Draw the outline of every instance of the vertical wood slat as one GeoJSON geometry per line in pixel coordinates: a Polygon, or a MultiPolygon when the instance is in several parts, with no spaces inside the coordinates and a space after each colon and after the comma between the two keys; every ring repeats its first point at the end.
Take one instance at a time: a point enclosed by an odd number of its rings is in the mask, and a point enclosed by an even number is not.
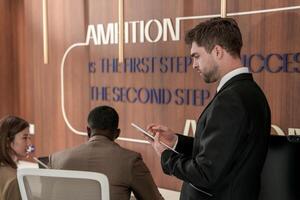
{"type": "Polygon", "coordinates": [[[221,17],[224,18],[227,16],[227,9],[226,11],[227,7],[227,0],[221,0],[221,17]]]}
{"type": "Polygon", "coordinates": [[[119,54],[119,63],[123,63],[124,57],[124,0],[119,0],[118,9],[119,25],[118,23],[119,31],[119,46],[118,50],[119,54]]]}
{"type": "Polygon", "coordinates": [[[44,64],[48,64],[48,59],[49,61],[48,54],[48,21],[47,0],[42,0],[42,5],[43,21],[43,52],[44,64]]]}

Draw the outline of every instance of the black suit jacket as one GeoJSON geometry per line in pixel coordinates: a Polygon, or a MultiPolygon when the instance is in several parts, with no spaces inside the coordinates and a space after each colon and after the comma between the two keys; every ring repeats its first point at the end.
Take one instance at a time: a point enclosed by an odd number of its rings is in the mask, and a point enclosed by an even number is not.
{"type": "Polygon", "coordinates": [[[197,123],[195,138],[180,135],[176,149],[181,154],[177,154],[169,150],[163,152],[161,160],[162,167],[165,173],[175,176],[184,181],[181,193],[180,200],[201,200],[205,199],[230,200],[254,200],[258,198],[260,186],[260,176],[267,152],[268,140],[271,125],[270,110],[265,96],[259,87],[254,81],[251,74],[241,74],[234,77],[227,82],[215,96],[202,113],[197,123]],[[212,196],[207,195],[205,192],[209,192],[212,196]]]}

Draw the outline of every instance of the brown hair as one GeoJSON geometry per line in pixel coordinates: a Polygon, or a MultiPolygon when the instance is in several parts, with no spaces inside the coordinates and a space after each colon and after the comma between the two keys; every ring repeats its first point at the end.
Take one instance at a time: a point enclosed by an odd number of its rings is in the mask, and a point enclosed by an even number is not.
{"type": "Polygon", "coordinates": [[[231,56],[236,57],[240,57],[242,45],[243,45],[241,33],[237,23],[234,19],[230,18],[223,18],[217,17],[219,18],[213,18],[199,24],[188,32],[185,37],[185,42],[190,45],[194,42],[196,42],[198,46],[203,46],[208,53],[211,53],[212,49],[217,45],[219,45],[225,49],[231,56]]]}
{"type": "Polygon", "coordinates": [[[17,167],[16,163],[13,160],[10,154],[13,150],[10,145],[14,140],[15,139],[15,135],[22,131],[28,127],[29,127],[29,123],[23,119],[15,116],[9,116],[2,118],[0,121],[0,164],[8,165],[16,169],[17,167]]]}

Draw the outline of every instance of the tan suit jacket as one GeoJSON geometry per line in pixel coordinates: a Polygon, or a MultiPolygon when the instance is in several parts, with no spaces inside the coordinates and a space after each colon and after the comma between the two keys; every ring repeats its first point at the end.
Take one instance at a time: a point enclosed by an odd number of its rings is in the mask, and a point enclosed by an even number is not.
{"type": "Polygon", "coordinates": [[[132,191],[137,199],[146,200],[158,200],[163,199],[156,186],[149,170],[143,161],[141,156],[139,153],[122,148],[116,143],[103,136],[93,136],[88,142],[77,147],[50,155],[49,164],[50,168],[59,169],[76,170],[97,172],[105,174],[108,178],[110,186],[110,194],[111,200],[129,200],[132,191]]]}
{"type": "Polygon", "coordinates": [[[0,200],[20,200],[21,198],[17,180],[16,175],[16,169],[10,168],[12,167],[0,165],[0,200]]]}

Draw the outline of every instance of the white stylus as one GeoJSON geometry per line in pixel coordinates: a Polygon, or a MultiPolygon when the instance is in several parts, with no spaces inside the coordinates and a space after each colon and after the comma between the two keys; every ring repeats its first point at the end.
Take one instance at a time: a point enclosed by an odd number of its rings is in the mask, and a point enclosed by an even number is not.
{"type": "Polygon", "coordinates": [[[35,161],[47,169],[49,169],[49,167],[41,161],[39,160],[37,159],[39,158],[33,157],[32,157],[35,161]]]}
{"type": "MultiPolygon", "coordinates": [[[[153,140],[154,140],[154,136],[148,133],[148,132],[137,125],[133,123],[131,123],[131,127],[132,126],[144,134],[149,138],[153,140]]],[[[162,142],[160,142],[162,145],[176,153],[179,154],[178,152],[169,146],[162,142]]]]}

